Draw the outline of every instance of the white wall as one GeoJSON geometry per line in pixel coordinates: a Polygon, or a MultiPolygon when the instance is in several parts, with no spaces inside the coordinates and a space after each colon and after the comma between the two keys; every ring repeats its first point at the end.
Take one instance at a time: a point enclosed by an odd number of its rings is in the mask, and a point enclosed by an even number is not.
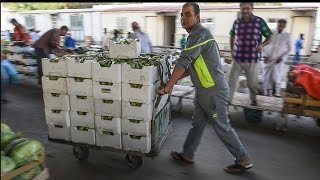
{"type": "MultiPolygon", "coordinates": [[[[123,32],[125,33],[129,32],[127,31],[133,32],[131,27],[131,23],[134,21],[138,22],[140,26],[142,31],[146,32],[150,35],[150,34],[154,34],[154,32],[148,32],[151,28],[146,27],[146,17],[151,16],[156,16],[157,21],[156,26],[158,27],[152,28],[152,29],[156,29],[157,31],[157,37],[153,37],[154,40],[153,45],[159,45],[163,44],[163,18],[155,13],[153,12],[102,12],[101,15],[101,25],[100,30],[101,28],[101,34],[103,34],[103,28],[107,28],[108,32],[112,31],[117,28],[116,27],[116,18],[119,17],[126,17],[127,19],[126,27],[127,27],[126,31],[123,32]]],[[[111,37],[113,37],[113,34],[111,34],[111,37]]],[[[126,37],[126,33],[124,36],[126,37]]]]}
{"type": "Polygon", "coordinates": [[[98,12],[94,12],[90,14],[92,19],[90,26],[92,35],[91,34],[93,41],[94,42],[98,44],[100,44],[102,40],[102,35],[101,30],[103,33],[103,30],[101,26],[101,14],[98,12]]]}

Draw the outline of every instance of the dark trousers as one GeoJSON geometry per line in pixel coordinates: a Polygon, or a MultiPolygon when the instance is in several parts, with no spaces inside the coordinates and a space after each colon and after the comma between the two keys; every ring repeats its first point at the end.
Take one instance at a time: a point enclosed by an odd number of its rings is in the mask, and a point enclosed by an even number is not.
{"type": "Polygon", "coordinates": [[[300,61],[300,53],[298,52],[296,52],[293,60],[293,65],[298,65],[300,61]]]}
{"type": "Polygon", "coordinates": [[[42,83],[41,79],[43,75],[42,68],[42,58],[48,58],[46,54],[44,52],[42,48],[35,48],[35,52],[38,66],[38,71],[39,81],[39,85],[42,85],[42,83]]]}

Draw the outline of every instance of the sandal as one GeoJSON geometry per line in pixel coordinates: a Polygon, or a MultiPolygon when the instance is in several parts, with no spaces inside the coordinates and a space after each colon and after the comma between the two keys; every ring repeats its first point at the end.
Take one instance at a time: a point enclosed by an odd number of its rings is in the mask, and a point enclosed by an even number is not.
{"type": "Polygon", "coordinates": [[[225,167],[224,170],[229,173],[234,174],[241,174],[245,172],[247,170],[253,167],[253,164],[251,163],[245,166],[239,165],[240,164],[235,164],[225,167]]]}
{"type": "Polygon", "coordinates": [[[179,153],[175,151],[172,151],[170,155],[171,155],[173,159],[178,160],[180,160],[186,163],[191,164],[193,163],[193,161],[185,158],[182,153],[179,153]]]}

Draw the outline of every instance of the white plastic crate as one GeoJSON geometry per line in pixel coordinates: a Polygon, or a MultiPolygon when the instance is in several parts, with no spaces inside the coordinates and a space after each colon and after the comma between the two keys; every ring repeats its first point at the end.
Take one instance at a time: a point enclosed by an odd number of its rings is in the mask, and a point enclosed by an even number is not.
{"type": "Polygon", "coordinates": [[[123,149],[126,150],[138,151],[144,153],[149,153],[151,149],[151,136],[144,137],[144,136],[133,134],[122,134],[122,141],[123,149]]]}
{"type": "Polygon", "coordinates": [[[115,58],[128,59],[137,58],[141,53],[141,42],[134,41],[129,44],[116,44],[114,41],[110,40],[109,45],[109,57],[111,58],[115,58]]]}
{"type": "Polygon", "coordinates": [[[80,127],[84,127],[84,125],[80,124],[72,124],[71,127],[71,141],[77,143],[82,143],[86,144],[95,145],[95,129],[90,128],[86,127],[86,129],[81,130],[80,127]]]}
{"type": "Polygon", "coordinates": [[[95,127],[98,128],[114,130],[112,131],[116,133],[121,133],[121,118],[117,118],[112,116],[104,115],[95,115],[95,127]]]}
{"type": "Polygon", "coordinates": [[[53,93],[57,93],[66,94],[68,93],[67,86],[67,80],[66,78],[60,77],[56,80],[50,80],[50,78],[45,76],[42,76],[42,86],[43,92],[53,93]]]}
{"type": "Polygon", "coordinates": [[[134,106],[134,104],[132,104],[136,102],[131,102],[131,104],[127,101],[122,101],[122,117],[133,118],[133,119],[138,118],[145,121],[151,121],[152,119],[153,103],[149,104],[142,103],[141,106],[134,106]]]}
{"type": "Polygon", "coordinates": [[[42,58],[41,63],[42,61],[42,67],[43,75],[46,76],[55,76],[66,77],[68,73],[67,68],[67,63],[66,59],[60,57],[58,62],[50,62],[50,59],[46,58],[42,58]]]}
{"type": "Polygon", "coordinates": [[[69,141],[71,141],[71,128],[70,124],[65,124],[61,122],[60,123],[56,122],[58,123],[51,123],[47,124],[48,130],[49,139],[50,138],[55,139],[59,139],[69,141]]]}
{"type": "Polygon", "coordinates": [[[93,81],[107,82],[116,83],[121,83],[121,64],[113,64],[109,67],[101,67],[99,63],[95,61],[93,62],[92,63],[92,77],[93,81]]]}
{"type": "Polygon", "coordinates": [[[23,63],[27,65],[33,65],[37,64],[37,59],[36,59],[26,58],[28,59],[23,59],[23,63]]]}
{"type": "Polygon", "coordinates": [[[68,77],[77,77],[88,78],[92,78],[92,71],[91,63],[92,65],[92,60],[86,60],[83,62],[82,63],[76,62],[73,56],[69,56],[71,57],[66,57],[67,61],[68,77]]]}
{"type": "Polygon", "coordinates": [[[24,66],[22,65],[16,65],[15,67],[18,72],[24,72],[24,66]]]}
{"type": "Polygon", "coordinates": [[[153,102],[156,96],[157,90],[160,86],[160,83],[156,83],[152,85],[140,85],[140,88],[132,86],[134,84],[122,83],[122,101],[139,102],[145,103],[149,103],[153,102]]]}
{"type": "Polygon", "coordinates": [[[108,129],[98,128],[96,131],[96,145],[99,146],[103,146],[112,147],[117,149],[121,149],[122,148],[121,135],[120,133],[117,133],[113,131],[108,129]]]}
{"type": "Polygon", "coordinates": [[[69,97],[70,96],[56,93],[43,93],[43,96],[45,108],[52,109],[61,109],[59,110],[69,111],[70,109],[69,97]]]}
{"type": "Polygon", "coordinates": [[[13,54],[11,58],[13,58],[11,60],[19,61],[23,61],[23,56],[24,55],[20,54],[14,53],[16,54],[13,54]]]}
{"type": "Polygon", "coordinates": [[[65,126],[70,126],[70,112],[68,111],[64,111],[57,109],[49,109],[45,108],[45,113],[46,123],[48,124],[53,123],[56,124],[54,123],[62,124],[60,123],[67,125],[65,126]]]}
{"type": "Polygon", "coordinates": [[[23,46],[25,47],[16,46],[16,48],[15,52],[18,53],[29,53],[34,51],[34,48],[30,46],[23,46]]]}
{"type": "Polygon", "coordinates": [[[7,46],[6,48],[7,50],[12,52],[16,52],[16,50],[18,46],[7,46]]]}
{"type": "Polygon", "coordinates": [[[87,96],[73,95],[69,95],[70,97],[70,107],[72,111],[79,111],[90,112],[94,112],[94,100],[93,96],[87,96]]]}
{"type": "Polygon", "coordinates": [[[159,78],[158,77],[158,71],[156,66],[143,66],[142,69],[135,69],[131,68],[131,66],[126,63],[123,63],[122,66],[122,74],[121,79],[122,77],[122,83],[130,83],[147,85],[151,85],[157,82],[159,78]]]}
{"type": "Polygon", "coordinates": [[[75,111],[74,111],[70,111],[70,117],[71,123],[72,125],[76,124],[80,124],[84,126],[88,126],[90,128],[94,128],[95,126],[94,117],[94,113],[92,112],[75,111]]]}
{"type": "Polygon", "coordinates": [[[121,101],[116,101],[108,99],[95,99],[95,113],[98,115],[111,115],[115,117],[121,117],[121,110],[122,106],[121,105],[121,101]]]}
{"type": "Polygon", "coordinates": [[[131,118],[122,117],[121,120],[121,133],[126,134],[134,133],[139,134],[145,136],[150,136],[151,132],[151,121],[144,121],[140,119],[136,118],[135,119],[131,118]]]}
{"type": "Polygon", "coordinates": [[[93,96],[93,87],[92,83],[93,83],[91,79],[85,79],[81,82],[76,81],[76,80],[77,79],[68,77],[67,79],[68,89],[68,94],[71,95],[76,95],[89,96],[93,96]]]}
{"type": "Polygon", "coordinates": [[[28,73],[37,73],[38,71],[38,67],[36,66],[27,66],[29,65],[25,66],[24,65],[23,72],[28,73]]]}
{"type": "Polygon", "coordinates": [[[99,82],[93,81],[93,94],[94,98],[103,99],[110,99],[114,100],[121,101],[121,83],[115,83],[111,85],[102,85],[107,82],[99,82]]]}
{"type": "Polygon", "coordinates": [[[7,55],[7,59],[10,60],[14,60],[13,57],[14,59],[14,55],[10,53],[8,54],[7,55]]]}

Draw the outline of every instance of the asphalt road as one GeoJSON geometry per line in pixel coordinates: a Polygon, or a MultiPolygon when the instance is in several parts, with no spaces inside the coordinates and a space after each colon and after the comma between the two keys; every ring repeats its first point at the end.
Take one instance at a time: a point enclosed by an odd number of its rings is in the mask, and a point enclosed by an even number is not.
{"type": "MultiPolygon", "coordinates": [[[[50,179],[55,179],[59,180],[70,179],[84,180],[89,179],[99,180],[105,179],[120,180],[130,180],[134,179],[145,180],[162,180],[166,179],[171,180],[210,180],[214,179],[219,180],[236,180],[240,179],[253,180],[315,180],[319,178],[320,173],[319,169],[320,155],[320,129],[312,118],[289,116],[288,133],[283,133],[273,130],[273,123],[281,117],[276,114],[269,115],[265,113],[262,123],[255,125],[248,124],[244,119],[243,113],[241,109],[236,110],[231,109],[231,120],[232,124],[254,161],[254,167],[243,175],[231,175],[224,172],[222,168],[227,165],[233,162],[233,158],[214,132],[213,128],[208,125],[205,130],[202,141],[195,155],[195,163],[192,165],[188,165],[172,160],[169,155],[171,150],[176,150],[180,151],[191,123],[192,104],[192,100],[184,100],[182,110],[183,114],[177,113],[172,113],[173,129],[168,138],[160,154],[154,159],[148,158],[144,158],[144,163],[142,167],[136,170],[130,169],[127,165],[124,154],[106,151],[90,150],[90,154],[88,160],[80,163],[73,155],[71,146],[48,141],[47,136],[47,128],[45,123],[44,108],[41,88],[30,85],[19,85],[9,87],[6,97],[10,101],[6,104],[1,104],[1,121],[10,125],[14,131],[21,132],[25,137],[37,139],[42,142],[45,147],[46,153],[46,164],[49,169],[50,179]]],[[[172,98],[172,105],[176,105],[177,99],[172,98]]]]}

